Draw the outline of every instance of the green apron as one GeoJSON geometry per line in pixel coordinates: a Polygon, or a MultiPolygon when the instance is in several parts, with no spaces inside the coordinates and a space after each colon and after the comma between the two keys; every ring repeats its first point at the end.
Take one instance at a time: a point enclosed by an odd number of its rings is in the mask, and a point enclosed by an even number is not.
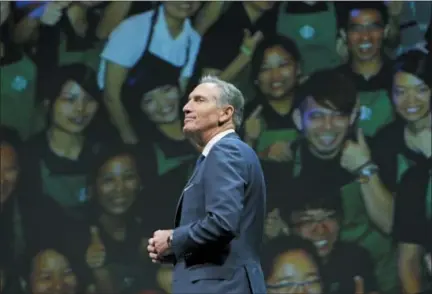
{"type": "Polygon", "coordinates": [[[328,10],[309,14],[292,14],[286,13],[286,9],[290,2],[286,1],[281,3],[277,20],[277,28],[276,30],[279,35],[285,36],[293,40],[301,53],[303,62],[302,71],[303,75],[308,75],[318,70],[335,67],[341,64],[341,60],[336,50],[337,33],[338,33],[335,8],[333,3],[327,3],[328,10]]]}
{"type": "MultiPolygon", "coordinates": [[[[380,290],[385,293],[396,293],[398,285],[397,258],[397,252],[390,236],[382,233],[373,225],[369,219],[363,199],[360,183],[355,181],[346,185],[341,188],[342,196],[342,205],[344,216],[341,227],[339,239],[343,241],[352,242],[361,246],[368,250],[375,267],[375,274],[378,284],[380,290]]],[[[294,177],[299,176],[301,169],[301,161],[300,150],[296,150],[294,165],[294,177]]]]}
{"type": "Polygon", "coordinates": [[[18,131],[23,140],[27,139],[32,135],[40,131],[42,127],[34,122],[37,115],[35,103],[36,85],[36,67],[29,57],[24,55],[21,60],[13,64],[7,65],[1,67],[0,83],[0,124],[12,127],[18,131]]]}
{"type": "Polygon", "coordinates": [[[193,159],[197,156],[192,154],[191,155],[187,155],[173,158],[167,158],[163,152],[161,148],[160,149],[156,143],[154,146],[156,154],[158,170],[158,175],[160,176],[176,168],[185,162],[193,159]]]}
{"type": "Polygon", "coordinates": [[[79,220],[85,217],[84,205],[88,202],[87,183],[87,179],[86,175],[60,175],[52,174],[42,159],[40,165],[43,193],[51,198],[62,207],[68,216],[79,220]]]}
{"type": "Polygon", "coordinates": [[[97,73],[99,69],[100,59],[100,55],[102,51],[103,47],[102,42],[95,44],[94,48],[83,51],[71,52],[67,51],[66,38],[63,33],[60,38],[59,51],[59,65],[66,65],[70,64],[77,63],[83,64],[91,68],[97,73]]]}
{"type": "Polygon", "coordinates": [[[394,115],[393,107],[389,98],[386,90],[385,89],[373,92],[359,92],[360,108],[360,114],[358,127],[362,128],[366,136],[374,136],[378,130],[389,123],[393,121],[394,115]]]}

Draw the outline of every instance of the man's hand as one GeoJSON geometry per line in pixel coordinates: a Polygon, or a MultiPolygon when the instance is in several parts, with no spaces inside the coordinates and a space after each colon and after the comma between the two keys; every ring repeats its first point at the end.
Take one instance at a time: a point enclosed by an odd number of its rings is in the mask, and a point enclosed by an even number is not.
{"type": "Polygon", "coordinates": [[[164,256],[168,255],[170,252],[171,247],[168,243],[168,238],[172,235],[173,231],[174,230],[158,230],[153,233],[153,237],[149,239],[148,243],[149,243],[147,249],[149,253],[149,256],[154,263],[161,262],[164,256]]]}
{"type": "Polygon", "coordinates": [[[371,160],[371,154],[364,135],[362,129],[359,128],[357,131],[357,142],[349,140],[345,144],[342,154],[341,161],[341,166],[350,172],[354,172],[369,161],[371,160]]]}

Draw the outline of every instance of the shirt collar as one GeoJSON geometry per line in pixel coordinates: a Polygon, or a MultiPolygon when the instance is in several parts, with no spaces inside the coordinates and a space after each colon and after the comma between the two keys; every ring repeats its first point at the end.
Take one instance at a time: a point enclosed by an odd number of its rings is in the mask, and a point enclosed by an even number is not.
{"type": "Polygon", "coordinates": [[[212,147],[220,140],[227,135],[235,132],[233,129],[231,129],[222,132],[213,137],[206,145],[203,150],[202,153],[205,157],[207,157],[212,147]]]}

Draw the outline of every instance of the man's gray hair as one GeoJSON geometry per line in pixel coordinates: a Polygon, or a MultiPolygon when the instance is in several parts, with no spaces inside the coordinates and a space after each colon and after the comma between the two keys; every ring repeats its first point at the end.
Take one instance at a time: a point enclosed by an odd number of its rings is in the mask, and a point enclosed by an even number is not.
{"type": "Polygon", "coordinates": [[[219,88],[221,93],[216,102],[221,106],[227,105],[231,105],[234,109],[233,118],[233,122],[237,130],[239,129],[242,123],[244,110],[245,100],[240,90],[232,84],[228,82],[222,80],[215,76],[207,75],[200,78],[199,84],[210,83],[215,84],[219,88]]]}

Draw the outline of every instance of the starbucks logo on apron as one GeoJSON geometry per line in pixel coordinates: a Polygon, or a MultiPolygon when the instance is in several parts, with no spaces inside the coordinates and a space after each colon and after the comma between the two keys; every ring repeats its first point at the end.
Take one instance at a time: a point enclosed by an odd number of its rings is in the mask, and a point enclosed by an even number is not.
{"type": "Polygon", "coordinates": [[[312,26],[306,25],[302,27],[301,27],[299,31],[300,34],[303,39],[309,39],[313,38],[315,34],[315,30],[312,26]]]}
{"type": "Polygon", "coordinates": [[[372,117],[372,110],[369,108],[365,106],[361,106],[360,109],[360,120],[370,120],[372,117]]]}
{"type": "Polygon", "coordinates": [[[26,78],[22,76],[16,76],[13,80],[11,85],[13,89],[19,92],[20,92],[24,91],[27,87],[28,86],[28,82],[26,78]]]}

